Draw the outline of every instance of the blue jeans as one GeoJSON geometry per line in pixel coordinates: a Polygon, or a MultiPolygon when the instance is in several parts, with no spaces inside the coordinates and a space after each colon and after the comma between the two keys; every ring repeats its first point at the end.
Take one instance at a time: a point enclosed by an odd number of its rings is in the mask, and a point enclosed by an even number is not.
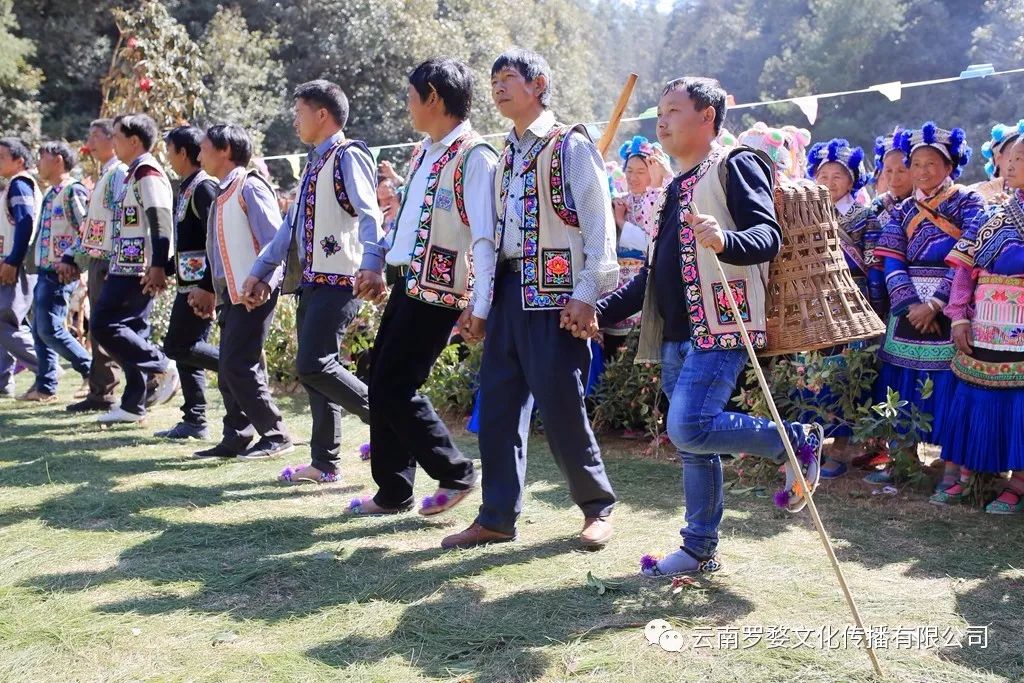
{"type": "MultiPolygon", "coordinates": [[[[686,525],[680,532],[684,540],[683,548],[701,560],[714,556],[718,542],[718,529],[724,513],[724,493],[720,454],[744,453],[763,457],[779,464],[786,461],[785,447],[773,421],[725,410],[748,359],[744,349],[705,351],[693,348],[690,342],[664,341],[662,349],[662,384],[670,403],[666,424],[669,437],[679,453],[683,466],[686,525]]],[[[803,445],[805,436],[799,423],[786,423],[786,429],[795,448],[803,445]]]]}
{"type": "Polygon", "coordinates": [[[39,273],[34,292],[34,308],[32,324],[32,332],[38,363],[36,387],[42,393],[55,394],[58,386],[57,371],[58,355],[71,363],[75,371],[87,379],[91,365],[91,355],[65,328],[70,295],[74,288],[74,284],[62,284],[54,271],[43,270],[39,273]]]}

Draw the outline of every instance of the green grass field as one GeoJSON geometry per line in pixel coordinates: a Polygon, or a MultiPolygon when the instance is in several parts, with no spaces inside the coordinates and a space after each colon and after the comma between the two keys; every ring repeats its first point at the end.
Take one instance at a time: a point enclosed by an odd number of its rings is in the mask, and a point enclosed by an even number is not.
{"type": "MultiPolygon", "coordinates": [[[[471,522],[480,494],[441,518],[351,518],[342,514],[349,497],[370,490],[369,466],[355,455],[368,430],[351,417],[344,421],[344,482],[331,486],[282,486],[273,481],[281,466],[306,459],[306,446],[282,462],[211,464],[188,459],[194,445],[166,444],[148,435],[177,421],[176,402],[154,411],[145,428],[95,429],[89,418],[67,416],[60,405],[31,407],[6,401],[0,405],[0,680],[5,681],[724,681],[872,681],[868,658],[856,648],[793,647],[800,633],[846,627],[849,614],[809,517],[776,511],[768,498],[729,494],[721,547],[725,570],[681,591],[637,577],[638,559],[644,552],[665,552],[677,545],[682,512],[679,467],[668,459],[643,459],[629,442],[606,441],[606,464],[619,495],[615,540],[602,552],[582,552],[572,543],[581,523],[540,434],[532,439],[528,496],[517,543],[444,553],[439,540],[471,522]],[[651,619],[665,619],[684,636],[688,649],[673,653],[647,642],[643,628],[651,619]]],[[[988,627],[988,647],[906,648],[891,640],[877,653],[889,677],[906,681],[1019,681],[1024,679],[1024,522],[962,510],[937,510],[915,495],[871,496],[869,485],[844,481],[827,485],[816,498],[867,624],[897,629],[988,627]]],[[[310,427],[303,395],[280,399],[292,432],[304,440],[310,427]]],[[[465,452],[477,455],[475,437],[459,433],[465,452]]],[[[419,496],[432,492],[434,483],[423,477],[416,488],[419,496]]]]}

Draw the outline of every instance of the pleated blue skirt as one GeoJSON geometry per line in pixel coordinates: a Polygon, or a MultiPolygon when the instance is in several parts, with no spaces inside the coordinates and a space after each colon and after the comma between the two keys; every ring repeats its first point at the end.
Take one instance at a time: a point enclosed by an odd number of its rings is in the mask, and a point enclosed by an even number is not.
{"type": "Polygon", "coordinates": [[[954,377],[955,385],[952,403],[947,416],[949,426],[942,438],[943,458],[968,468],[973,471],[995,473],[1013,470],[1024,470],[1024,389],[1001,389],[980,387],[954,377]]]}

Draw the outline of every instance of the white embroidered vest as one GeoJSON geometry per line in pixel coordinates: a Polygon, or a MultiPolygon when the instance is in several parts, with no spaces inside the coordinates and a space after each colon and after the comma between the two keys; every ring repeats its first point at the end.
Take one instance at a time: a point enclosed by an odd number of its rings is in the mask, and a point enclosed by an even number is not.
{"type": "Polygon", "coordinates": [[[91,250],[99,252],[110,252],[112,248],[112,228],[117,199],[114,195],[113,178],[117,171],[125,167],[122,163],[118,162],[111,165],[110,169],[100,177],[93,189],[90,199],[87,216],[82,230],[82,247],[86,250],[91,250]]]}
{"type": "Polygon", "coordinates": [[[464,187],[465,167],[471,151],[482,145],[491,149],[478,134],[470,132],[458,137],[431,168],[423,204],[417,208],[402,206],[402,210],[417,210],[419,217],[415,242],[406,279],[406,291],[407,295],[430,304],[461,310],[467,308],[474,283],[472,263],[472,234],[465,206],[464,187]]]}
{"type": "Polygon", "coordinates": [[[260,250],[260,245],[252,231],[243,201],[242,193],[246,180],[250,175],[259,178],[257,171],[243,173],[218,197],[215,208],[214,239],[217,240],[219,255],[222,260],[228,294],[232,304],[239,304],[244,281],[251,271],[260,250]]]}
{"type": "MultiPolygon", "coordinates": [[[[169,180],[155,159],[148,158],[142,160],[131,169],[126,180],[120,203],[116,210],[117,214],[112,235],[112,254],[109,271],[111,275],[142,276],[152,265],[153,247],[149,220],[145,214],[139,180],[135,178],[137,169],[146,166],[159,171],[158,182],[165,187],[161,194],[168,202],[164,209],[171,210],[173,193],[169,180]]],[[[169,248],[173,254],[173,239],[169,248]]]]}
{"type": "Polygon", "coordinates": [[[297,229],[303,231],[305,254],[302,282],[308,284],[325,284],[339,286],[351,286],[355,275],[361,264],[364,249],[359,237],[358,220],[354,209],[349,201],[340,168],[340,158],[351,145],[359,145],[365,150],[365,145],[357,141],[343,140],[321,157],[308,171],[310,175],[306,205],[299,208],[297,229]]]}
{"type": "Polygon", "coordinates": [[[77,229],[70,220],[70,213],[72,209],[74,186],[81,183],[70,179],[56,194],[51,203],[48,224],[41,223],[39,229],[34,251],[36,266],[41,269],[53,269],[56,263],[60,262],[64,254],[75,244],[78,233],[77,229]]]}
{"type": "Polygon", "coordinates": [[[8,199],[8,194],[11,184],[15,178],[24,178],[28,180],[33,188],[35,224],[33,226],[33,233],[30,239],[30,247],[27,255],[32,253],[32,245],[34,241],[40,213],[42,200],[42,195],[37,182],[29,173],[23,171],[10,178],[0,197],[0,259],[6,258],[10,253],[14,243],[15,228],[13,216],[11,214],[8,199]]]}

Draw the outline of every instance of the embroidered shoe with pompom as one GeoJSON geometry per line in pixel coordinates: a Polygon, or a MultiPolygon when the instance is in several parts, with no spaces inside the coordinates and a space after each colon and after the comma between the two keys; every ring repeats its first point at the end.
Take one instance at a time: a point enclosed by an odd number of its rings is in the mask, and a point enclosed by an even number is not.
{"type": "MultiPolygon", "coordinates": [[[[797,449],[796,454],[806,481],[812,494],[819,483],[821,471],[821,456],[824,443],[824,428],[818,424],[804,424],[805,443],[797,449]]],[[[792,513],[800,512],[806,505],[806,498],[799,480],[788,459],[785,464],[786,480],[784,488],[777,491],[774,497],[774,502],[777,507],[783,508],[792,513]]]]}
{"type": "Polygon", "coordinates": [[[680,547],[680,549],[663,558],[656,555],[647,554],[640,558],[641,575],[650,578],[682,576],[706,575],[722,570],[722,564],[718,555],[702,559],[680,547]]]}

